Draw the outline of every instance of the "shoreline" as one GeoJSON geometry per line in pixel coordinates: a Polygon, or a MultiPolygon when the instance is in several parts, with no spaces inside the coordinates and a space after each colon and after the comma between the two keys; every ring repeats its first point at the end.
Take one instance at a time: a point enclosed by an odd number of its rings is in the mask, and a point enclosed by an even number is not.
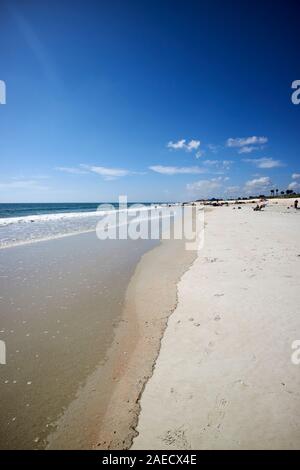
{"type": "Polygon", "coordinates": [[[57,422],[57,428],[47,439],[47,449],[57,449],[90,448],[90,443],[93,443],[91,447],[97,449],[128,449],[132,444],[140,410],[139,401],[148,380],[152,376],[154,365],[159,353],[161,340],[167,324],[168,319],[177,306],[177,283],[196,258],[197,252],[185,251],[185,240],[163,240],[160,244],[143,254],[135,269],[126,291],[121,317],[116,327],[113,341],[107,353],[107,358],[104,364],[97,368],[80,390],[76,398],[57,422]],[[79,443],[75,441],[75,434],[84,413],[83,429],[89,430],[90,442],[84,439],[79,443]]]}
{"type": "Polygon", "coordinates": [[[185,241],[163,241],[160,245],[144,255],[138,264],[135,272],[131,279],[126,293],[125,304],[123,312],[124,316],[122,326],[116,336],[117,340],[123,338],[120,342],[119,354],[115,357],[116,363],[122,355],[124,348],[130,359],[121,364],[114,364],[120,376],[102,423],[96,447],[100,449],[127,449],[131,447],[133,439],[137,433],[136,428],[140,412],[140,402],[144,389],[154,370],[156,361],[160,351],[162,339],[169,319],[176,308],[178,300],[177,286],[180,279],[196,259],[196,252],[187,252],[184,247],[185,241]],[[133,312],[135,316],[135,325],[130,326],[133,312]],[[173,256],[176,252],[176,260],[173,256]],[[126,334],[127,324],[129,328],[126,334]]]}

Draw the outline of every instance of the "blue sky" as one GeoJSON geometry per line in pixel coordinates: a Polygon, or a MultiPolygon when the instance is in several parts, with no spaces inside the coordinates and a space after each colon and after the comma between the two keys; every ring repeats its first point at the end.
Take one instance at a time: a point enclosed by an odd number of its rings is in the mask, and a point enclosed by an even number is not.
{"type": "Polygon", "coordinates": [[[0,105],[0,202],[116,201],[120,194],[127,194],[130,201],[156,201],[183,200],[213,196],[267,193],[272,189],[300,189],[300,106],[291,102],[292,82],[300,78],[299,45],[299,10],[292,1],[141,1],[36,1],[2,0],[0,6],[0,79],[6,82],[6,105],[0,105]]]}

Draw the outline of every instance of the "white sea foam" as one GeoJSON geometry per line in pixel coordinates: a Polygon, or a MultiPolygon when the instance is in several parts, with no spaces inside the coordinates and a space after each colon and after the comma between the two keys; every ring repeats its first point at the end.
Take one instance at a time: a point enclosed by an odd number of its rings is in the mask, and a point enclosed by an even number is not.
{"type": "Polygon", "coordinates": [[[126,212],[145,211],[154,210],[154,207],[158,209],[163,206],[152,206],[132,207],[125,209],[113,209],[107,210],[100,208],[99,210],[86,212],[78,212],[58,213],[54,213],[35,215],[30,215],[15,217],[0,218],[0,226],[4,226],[13,224],[26,223],[41,222],[60,221],[58,220],[75,219],[89,217],[101,217],[107,215],[112,214],[117,211],[120,212],[126,212]]]}
{"type": "Polygon", "coordinates": [[[144,206],[135,205],[128,208],[120,209],[109,205],[101,205],[97,211],[81,212],[53,213],[37,215],[30,215],[8,218],[0,218],[0,249],[43,241],[50,240],[83,233],[91,232],[95,230],[99,221],[103,217],[113,214],[124,212],[128,213],[129,218],[137,216],[142,212],[148,211],[151,218],[155,217],[165,205],[154,205],[144,206]]]}

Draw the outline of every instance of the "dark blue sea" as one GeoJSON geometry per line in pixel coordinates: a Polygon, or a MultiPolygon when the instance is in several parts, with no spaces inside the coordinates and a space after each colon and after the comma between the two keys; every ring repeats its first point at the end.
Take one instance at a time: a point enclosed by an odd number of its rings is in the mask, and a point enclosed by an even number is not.
{"type": "MultiPolygon", "coordinates": [[[[20,217],[36,215],[58,214],[61,213],[78,213],[91,212],[96,211],[98,207],[101,203],[99,201],[94,203],[0,203],[0,218],[15,217],[20,217]]],[[[108,204],[112,204],[116,208],[118,208],[118,203],[105,203],[108,204]]],[[[128,203],[129,208],[133,204],[137,203],[128,203]]],[[[152,203],[141,203],[147,205],[152,203]]]]}

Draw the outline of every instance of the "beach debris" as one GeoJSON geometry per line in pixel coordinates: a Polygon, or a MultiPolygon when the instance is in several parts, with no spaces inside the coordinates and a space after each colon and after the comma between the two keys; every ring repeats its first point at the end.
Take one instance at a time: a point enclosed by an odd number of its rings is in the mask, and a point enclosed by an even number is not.
{"type": "Polygon", "coordinates": [[[217,258],[211,258],[207,257],[205,258],[206,262],[211,263],[217,262],[217,258]]]}

